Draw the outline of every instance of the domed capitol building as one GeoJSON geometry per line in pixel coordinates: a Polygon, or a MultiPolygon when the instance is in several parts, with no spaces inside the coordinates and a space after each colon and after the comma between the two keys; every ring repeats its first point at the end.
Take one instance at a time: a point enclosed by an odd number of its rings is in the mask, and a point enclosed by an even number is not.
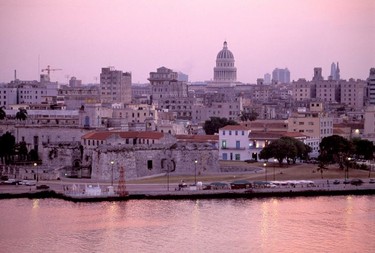
{"type": "Polygon", "coordinates": [[[230,86],[236,83],[237,81],[237,68],[236,68],[234,63],[235,63],[234,55],[233,54],[228,48],[228,47],[226,40],[223,44],[223,49],[217,54],[216,61],[216,67],[214,67],[214,76],[213,81],[210,82],[210,85],[215,86],[230,86]]]}

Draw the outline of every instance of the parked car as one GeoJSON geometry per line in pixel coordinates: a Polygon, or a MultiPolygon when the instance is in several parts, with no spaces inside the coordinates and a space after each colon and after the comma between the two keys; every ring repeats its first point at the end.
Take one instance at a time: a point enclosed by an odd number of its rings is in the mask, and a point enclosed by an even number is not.
{"type": "Polygon", "coordinates": [[[334,180],[333,184],[340,184],[340,181],[338,180],[334,180]]]}
{"type": "Polygon", "coordinates": [[[371,184],[375,183],[375,179],[371,178],[369,181],[370,185],[371,184]]]}
{"type": "Polygon", "coordinates": [[[343,184],[350,184],[350,181],[346,179],[343,181],[343,184]]]}
{"type": "Polygon", "coordinates": [[[47,185],[40,185],[36,186],[36,189],[47,189],[51,188],[47,185]]]}
{"type": "Polygon", "coordinates": [[[36,181],[32,180],[24,180],[20,183],[27,186],[35,186],[36,185],[36,181]]]}
{"type": "Polygon", "coordinates": [[[3,182],[4,184],[13,185],[19,185],[21,182],[21,180],[13,179],[9,179],[3,182]]]}
{"type": "Polygon", "coordinates": [[[353,185],[356,185],[357,186],[362,184],[364,182],[360,179],[353,179],[349,182],[353,185]]]}

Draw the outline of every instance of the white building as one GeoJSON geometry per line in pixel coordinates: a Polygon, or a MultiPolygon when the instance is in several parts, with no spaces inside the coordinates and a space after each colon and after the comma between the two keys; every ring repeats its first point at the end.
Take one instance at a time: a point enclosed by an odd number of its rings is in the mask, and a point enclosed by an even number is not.
{"type": "Polygon", "coordinates": [[[241,161],[249,159],[249,139],[250,129],[246,127],[239,125],[227,125],[219,130],[219,160],[237,160],[241,161]]]}

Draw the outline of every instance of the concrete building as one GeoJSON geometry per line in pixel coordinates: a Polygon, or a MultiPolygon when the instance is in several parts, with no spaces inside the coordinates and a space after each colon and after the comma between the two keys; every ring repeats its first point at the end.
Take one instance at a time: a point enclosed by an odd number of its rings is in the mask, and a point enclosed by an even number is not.
{"type": "Polygon", "coordinates": [[[0,106],[5,106],[8,110],[11,105],[18,104],[56,104],[57,98],[57,90],[58,84],[54,82],[50,82],[42,81],[44,82],[32,81],[23,81],[17,80],[4,85],[0,86],[0,106]]]}
{"type": "Polygon", "coordinates": [[[95,85],[96,86],[69,86],[63,85],[58,89],[58,93],[57,104],[61,103],[65,106],[67,110],[73,110],[78,109],[83,105],[95,103],[100,103],[99,92],[99,87],[95,85]]]}
{"type": "Polygon", "coordinates": [[[366,107],[365,112],[364,121],[364,125],[363,138],[365,138],[371,141],[375,142],[375,105],[371,105],[366,107]]]}
{"type": "Polygon", "coordinates": [[[375,105],[375,68],[372,68],[371,67],[369,76],[367,80],[368,87],[368,91],[369,103],[371,105],[375,105]]]}
{"type": "Polygon", "coordinates": [[[322,75],[322,68],[318,67],[315,67],[314,70],[314,74],[312,80],[315,81],[320,81],[324,80],[323,76],[322,75]]]}
{"type": "Polygon", "coordinates": [[[323,111],[323,107],[321,102],[310,102],[310,111],[305,108],[296,113],[292,114],[288,121],[288,132],[298,132],[307,136],[311,138],[317,138],[320,140],[325,137],[333,135],[333,118],[329,116],[323,111]]]}
{"type": "Polygon", "coordinates": [[[174,98],[180,98],[187,97],[188,91],[186,82],[178,81],[178,73],[171,70],[165,67],[161,67],[157,69],[157,72],[150,72],[150,76],[148,80],[150,81],[151,87],[151,95],[152,95],[151,99],[153,104],[158,105],[160,99],[173,97],[174,98]]]}
{"type": "Polygon", "coordinates": [[[238,99],[234,101],[229,101],[224,103],[220,102],[212,102],[209,107],[203,104],[198,104],[192,105],[193,110],[192,111],[192,123],[201,123],[213,117],[227,118],[228,119],[237,121],[243,108],[242,105],[242,98],[238,96],[238,99]]]}
{"type": "Polygon", "coordinates": [[[361,80],[354,81],[356,80],[353,79],[349,79],[349,81],[341,80],[340,83],[340,103],[349,106],[349,107],[354,109],[359,110],[363,109],[365,102],[365,96],[366,82],[361,80]]]}
{"type": "Polygon", "coordinates": [[[336,81],[325,80],[315,81],[316,85],[316,98],[321,101],[333,103],[334,102],[339,103],[340,101],[340,86],[338,82],[336,81]]]}
{"type": "Polygon", "coordinates": [[[294,100],[301,101],[309,100],[316,97],[316,87],[315,83],[309,82],[308,82],[304,79],[300,79],[296,81],[293,81],[293,87],[292,96],[294,100]]]}
{"type": "Polygon", "coordinates": [[[290,70],[289,72],[288,68],[283,69],[275,68],[272,73],[272,83],[290,83],[290,70]]]}
{"type": "Polygon", "coordinates": [[[82,80],[79,80],[75,77],[71,77],[71,79],[69,81],[69,86],[72,87],[81,87],[82,85],[82,80]]]}
{"type": "Polygon", "coordinates": [[[102,68],[100,76],[100,98],[102,103],[116,103],[131,104],[131,86],[132,80],[130,72],[124,72],[116,70],[112,67],[102,68]]]}
{"type": "Polygon", "coordinates": [[[271,74],[267,73],[265,74],[264,75],[264,84],[268,84],[267,85],[271,84],[271,74]]]}

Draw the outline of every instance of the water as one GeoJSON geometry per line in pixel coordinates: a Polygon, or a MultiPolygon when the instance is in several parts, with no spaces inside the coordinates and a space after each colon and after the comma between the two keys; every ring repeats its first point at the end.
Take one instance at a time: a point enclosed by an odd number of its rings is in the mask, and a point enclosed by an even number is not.
{"type": "Polygon", "coordinates": [[[29,200],[25,199],[0,200],[0,252],[341,252],[375,252],[375,196],[337,196],[333,197],[285,198],[219,200],[135,200],[124,202],[74,203],[52,199],[29,200]]]}

